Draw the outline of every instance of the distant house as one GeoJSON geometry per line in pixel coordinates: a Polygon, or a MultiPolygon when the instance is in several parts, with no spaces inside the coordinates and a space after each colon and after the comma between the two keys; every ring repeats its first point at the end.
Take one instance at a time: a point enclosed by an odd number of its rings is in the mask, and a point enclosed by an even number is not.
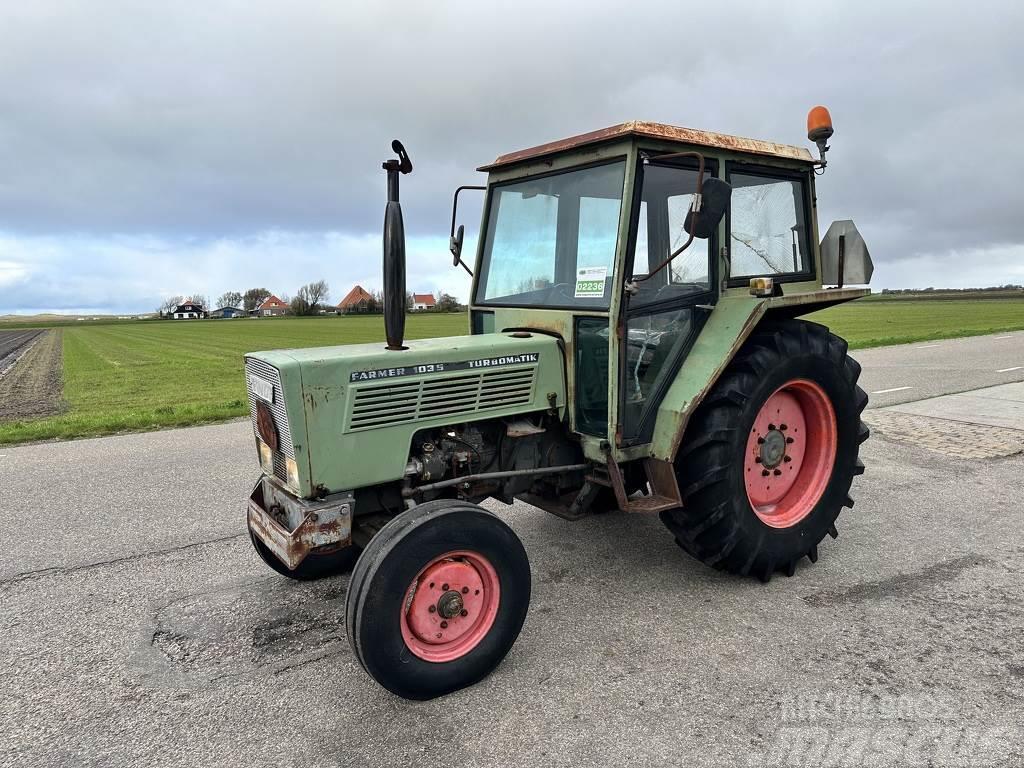
{"type": "Polygon", "coordinates": [[[189,301],[175,307],[171,315],[172,318],[177,320],[184,319],[201,319],[206,317],[207,313],[201,305],[189,301]]]}
{"type": "Polygon", "coordinates": [[[270,295],[258,308],[256,313],[260,316],[277,316],[286,314],[288,310],[288,305],[283,302],[274,295],[270,295]]]}
{"type": "Polygon", "coordinates": [[[210,318],[228,318],[243,317],[247,316],[247,312],[244,309],[236,307],[223,307],[214,310],[210,314],[210,318]]]}
{"type": "Polygon", "coordinates": [[[367,312],[371,305],[375,303],[373,296],[359,285],[355,285],[350,291],[337,305],[339,314],[360,313],[367,312]]]}
{"type": "Polygon", "coordinates": [[[431,294],[418,294],[414,293],[412,310],[420,310],[435,309],[435,297],[431,294]]]}

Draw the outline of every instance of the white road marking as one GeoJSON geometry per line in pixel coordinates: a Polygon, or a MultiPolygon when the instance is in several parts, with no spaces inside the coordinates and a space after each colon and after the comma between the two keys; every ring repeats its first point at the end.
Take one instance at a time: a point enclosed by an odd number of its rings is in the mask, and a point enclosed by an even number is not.
{"type": "Polygon", "coordinates": [[[882,394],[900,391],[912,389],[914,388],[910,386],[901,386],[903,387],[898,387],[874,391],[870,394],[882,394]]]}
{"type": "Polygon", "coordinates": [[[993,337],[993,340],[997,340],[1008,339],[1013,338],[1013,336],[1009,335],[1004,335],[1006,336],[993,337]]]}
{"type": "Polygon", "coordinates": [[[1012,367],[1003,369],[999,369],[995,372],[1000,373],[1010,372],[1014,371],[1021,370],[1024,366],[1016,366],[1012,367]]]}
{"type": "Polygon", "coordinates": [[[924,345],[917,347],[921,349],[930,348],[941,346],[939,345],[941,344],[927,344],[929,345],[924,345]]]}

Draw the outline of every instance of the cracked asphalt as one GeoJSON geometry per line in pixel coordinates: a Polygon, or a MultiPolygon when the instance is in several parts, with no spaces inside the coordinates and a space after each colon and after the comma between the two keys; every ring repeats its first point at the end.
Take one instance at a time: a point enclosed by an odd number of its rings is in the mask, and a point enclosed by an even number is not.
{"type": "Polygon", "coordinates": [[[0,520],[5,534],[0,569],[0,766],[407,766],[413,763],[468,766],[1024,765],[1024,586],[1024,515],[1020,502],[1024,456],[966,460],[876,434],[862,449],[868,472],[854,483],[855,507],[840,516],[838,540],[825,539],[819,561],[766,584],[719,574],[685,556],[656,518],[615,514],[569,523],[524,505],[494,506],[524,540],[534,573],[533,599],[523,634],[504,663],[480,685],[432,702],[408,703],[381,690],[363,673],[345,641],[343,608],[348,576],[302,585],[279,577],[259,562],[244,533],[244,501],[257,472],[247,423],[235,423],[184,430],[0,449],[0,520]]]}

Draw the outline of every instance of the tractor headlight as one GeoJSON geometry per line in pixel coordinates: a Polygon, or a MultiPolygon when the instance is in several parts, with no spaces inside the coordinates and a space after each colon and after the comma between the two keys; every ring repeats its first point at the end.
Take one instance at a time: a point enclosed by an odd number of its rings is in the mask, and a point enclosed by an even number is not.
{"type": "Polygon", "coordinates": [[[290,458],[286,458],[286,471],[287,483],[290,487],[298,489],[299,485],[299,479],[297,465],[295,459],[288,457],[290,458]]]}
{"type": "Polygon", "coordinates": [[[271,448],[261,440],[258,440],[258,446],[260,462],[261,467],[264,473],[268,475],[273,475],[273,456],[271,448]]]}

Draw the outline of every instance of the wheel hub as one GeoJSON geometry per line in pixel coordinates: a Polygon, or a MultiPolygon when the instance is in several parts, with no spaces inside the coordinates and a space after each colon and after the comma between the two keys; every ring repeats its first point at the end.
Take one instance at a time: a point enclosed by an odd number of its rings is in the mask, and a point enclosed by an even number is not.
{"type": "Polygon", "coordinates": [[[761,465],[769,469],[773,469],[783,462],[785,456],[786,442],[785,435],[782,430],[786,427],[783,425],[782,429],[770,429],[764,437],[760,449],[761,465]]]}
{"type": "Polygon", "coordinates": [[[449,590],[440,597],[437,604],[437,612],[445,618],[452,618],[459,615],[463,609],[463,602],[462,595],[458,592],[453,590],[449,590]]]}

